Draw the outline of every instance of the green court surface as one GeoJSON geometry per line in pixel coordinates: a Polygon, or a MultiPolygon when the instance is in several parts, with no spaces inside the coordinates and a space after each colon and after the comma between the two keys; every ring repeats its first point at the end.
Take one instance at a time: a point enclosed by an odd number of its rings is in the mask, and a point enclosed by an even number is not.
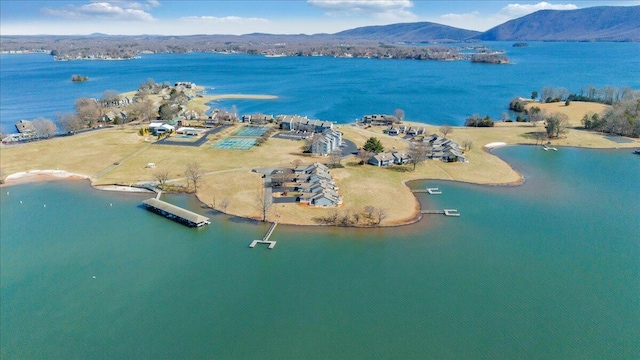
{"type": "Polygon", "coordinates": [[[256,138],[227,138],[220,141],[213,145],[213,148],[220,149],[248,150],[255,146],[256,142],[256,138]]]}

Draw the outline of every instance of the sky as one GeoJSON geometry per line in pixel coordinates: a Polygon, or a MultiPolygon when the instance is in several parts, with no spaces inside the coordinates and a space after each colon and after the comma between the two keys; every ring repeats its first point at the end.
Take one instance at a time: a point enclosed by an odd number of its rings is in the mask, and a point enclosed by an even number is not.
{"type": "Polygon", "coordinates": [[[543,9],[567,10],[606,5],[629,6],[640,5],[640,0],[628,1],[543,1],[393,0],[214,0],[186,1],[144,0],[64,0],[48,1],[26,0],[0,0],[0,35],[83,35],[95,33],[122,35],[157,34],[161,35],[228,34],[237,35],[258,32],[276,34],[300,34],[333,33],[362,26],[409,22],[428,21],[466,29],[484,31],[509,20],[543,9]]]}

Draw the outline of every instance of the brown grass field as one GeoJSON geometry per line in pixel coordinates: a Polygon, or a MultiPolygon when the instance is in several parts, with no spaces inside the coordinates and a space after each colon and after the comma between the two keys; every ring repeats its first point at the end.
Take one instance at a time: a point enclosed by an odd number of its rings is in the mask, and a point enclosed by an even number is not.
{"type": "MultiPolygon", "coordinates": [[[[265,143],[248,150],[225,150],[212,148],[213,143],[237,130],[233,127],[209,138],[207,142],[199,147],[176,146],[153,144],[155,138],[138,136],[140,125],[103,129],[76,135],[17,145],[0,147],[0,167],[3,177],[21,171],[58,169],[89,176],[93,185],[116,184],[129,184],[154,180],[154,171],[167,170],[173,183],[185,185],[184,170],[187,163],[199,163],[205,174],[197,194],[201,201],[233,215],[257,219],[261,218],[260,201],[263,185],[261,176],[251,170],[255,168],[292,166],[296,162],[309,163],[326,162],[326,158],[306,155],[301,152],[302,142],[272,138],[265,143]],[[148,163],[156,163],[156,169],[145,168],[148,163]],[[221,209],[223,203],[228,203],[227,208],[221,209]]],[[[507,144],[536,144],[531,133],[544,130],[543,125],[533,126],[527,123],[498,123],[492,128],[472,128],[456,127],[448,137],[459,142],[470,139],[474,146],[466,154],[470,162],[465,164],[428,160],[412,171],[413,165],[379,168],[367,165],[357,165],[355,158],[346,158],[341,161],[345,168],[331,170],[344,202],[338,209],[320,209],[296,204],[272,205],[267,215],[267,220],[290,224],[311,225],[317,224],[316,218],[326,216],[334,210],[342,214],[361,213],[366,205],[384,209],[388,215],[381,225],[398,225],[413,221],[418,217],[419,203],[404,183],[411,180],[424,179],[442,179],[483,184],[512,184],[521,182],[520,174],[513,170],[507,163],[483,149],[483,145],[494,142],[503,142],[507,144]]],[[[571,128],[564,139],[552,140],[553,146],[574,146],[600,148],[639,147],[640,142],[616,143],[599,134],[571,128]]],[[[350,139],[361,147],[369,136],[379,137],[386,149],[404,150],[409,145],[404,139],[383,134],[381,127],[363,128],[352,125],[338,126],[345,139],[350,139]]],[[[570,112],[570,119],[581,119],[585,113],[604,108],[575,102],[568,107],[548,103],[550,109],[556,108],[570,112]]],[[[427,134],[438,133],[438,127],[421,124],[415,125],[427,127],[427,134]]]]}

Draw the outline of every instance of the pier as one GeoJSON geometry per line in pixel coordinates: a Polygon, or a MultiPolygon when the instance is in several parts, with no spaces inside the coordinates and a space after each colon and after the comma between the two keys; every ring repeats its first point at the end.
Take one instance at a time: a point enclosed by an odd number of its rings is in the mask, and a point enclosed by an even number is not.
{"type": "Polygon", "coordinates": [[[543,145],[543,149],[546,151],[550,150],[557,151],[557,148],[553,147],[548,147],[547,145],[543,145]]]}
{"type": "Polygon", "coordinates": [[[190,227],[200,227],[204,225],[210,224],[209,218],[190,211],[169,203],[159,200],[160,193],[158,193],[157,197],[148,199],[142,202],[147,209],[148,210],[190,227]]]}
{"type": "Polygon", "coordinates": [[[442,214],[446,216],[460,217],[460,213],[455,209],[445,209],[443,210],[421,210],[420,213],[423,214],[442,214]]]}
{"type": "Polygon", "coordinates": [[[425,189],[412,190],[413,193],[427,193],[431,195],[439,195],[443,193],[438,189],[440,188],[427,188],[425,189]]]}
{"type": "Polygon", "coordinates": [[[254,248],[257,244],[268,244],[268,249],[272,249],[276,246],[276,241],[269,241],[269,239],[278,224],[277,222],[273,222],[267,233],[263,238],[262,240],[254,240],[249,246],[250,248],[254,248]]]}

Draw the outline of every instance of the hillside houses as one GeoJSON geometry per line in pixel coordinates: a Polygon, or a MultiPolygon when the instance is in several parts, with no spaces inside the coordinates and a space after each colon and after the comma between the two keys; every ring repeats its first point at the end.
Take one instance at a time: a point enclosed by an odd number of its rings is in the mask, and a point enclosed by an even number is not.
{"type": "Polygon", "coordinates": [[[342,133],[338,131],[332,129],[328,129],[319,134],[315,134],[312,140],[311,147],[311,153],[318,155],[327,155],[336,150],[340,149],[342,142],[342,133]]]}

